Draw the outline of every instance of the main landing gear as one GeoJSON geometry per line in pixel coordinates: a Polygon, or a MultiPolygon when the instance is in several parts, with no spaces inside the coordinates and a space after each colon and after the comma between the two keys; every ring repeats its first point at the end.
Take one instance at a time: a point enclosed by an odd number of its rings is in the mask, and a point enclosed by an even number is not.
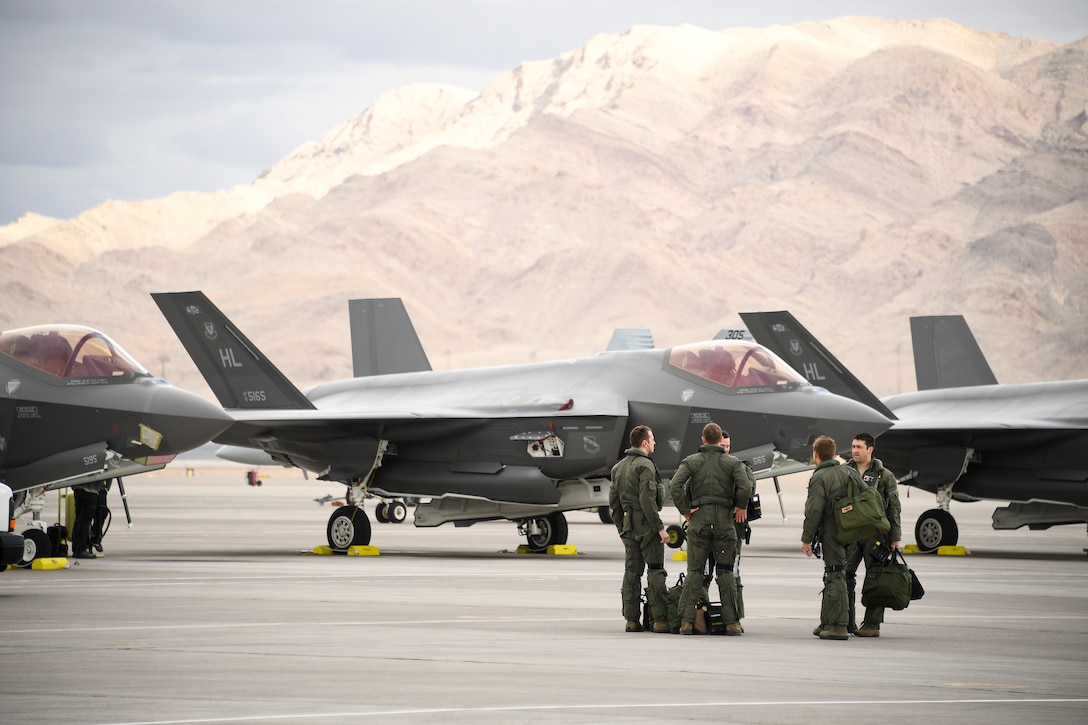
{"type": "Polygon", "coordinates": [[[568,524],[563,512],[554,512],[542,517],[527,519],[519,522],[519,533],[525,535],[529,551],[540,553],[545,552],[549,546],[566,544],[568,536],[568,524]]]}
{"type": "Polygon", "coordinates": [[[953,516],[948,511],[940,509],[929,509],[919,516],[915,528],[915,539],[920,551],[924,553],[932,553],[942,546],[955,546],[958,541],[958,527],[953,516]]]}

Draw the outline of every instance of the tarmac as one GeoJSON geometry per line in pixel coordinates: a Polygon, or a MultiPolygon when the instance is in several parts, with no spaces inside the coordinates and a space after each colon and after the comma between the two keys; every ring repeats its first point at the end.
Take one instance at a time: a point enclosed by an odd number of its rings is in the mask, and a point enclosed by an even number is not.
{"type": "MultiPolygon", "coordinates": [[[[76,560],[59,570],[8,570],[0,575],[0,721],[67,723],[660,723],[781,723],[820,722],[961,723],[1088,722],[1088,534],[1082,525],[1039,531],[992,531],[993,502],[952,503],[967,556],[908,555],[927,593],[904,610],[888,612],[879,638],[821,642],[810,633],[819,620],[822,565],[799,551],[806,475],[784,480],[785,523],[771,481],[760,481],[763,510],[741,564],[747,614],[743,637],[625,634],[619,600],[624,554],[614,529],[591,511],[568,514],[574,556],[516,554],[523,540],[509,521],[421,529],[405,524],[373,524],[378,556],[316,556],[332,506],[313,501],[327,494],[343,497],[343,487],[268,469],[261,486],[246,486],[243,469],[170,469],[125,480],[134,524],[127,528],[117,487],[109,494],[113,518],[102,559],[76,560]]],[[[913,523],[934,497],[903,487],[905,542],[913,542],[913,523]]],[[[670,585],[687,565],[668,560],[670,585]]]]}

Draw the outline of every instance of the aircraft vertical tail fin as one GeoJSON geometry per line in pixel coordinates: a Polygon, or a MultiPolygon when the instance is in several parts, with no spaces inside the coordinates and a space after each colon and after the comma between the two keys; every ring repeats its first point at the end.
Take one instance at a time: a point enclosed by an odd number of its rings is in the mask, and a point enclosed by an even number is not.
{"type": "Polygon", "coordinates": [[[828,350],[787,311],[739,314],[755,340],[791,364],[795,370],[811,382],[832,392],[865,404],[891,419],[897,418],[886,405],[862,383],[828,350]]]}
{"type": "Polygon", "coordinates": [[[349,300],[349,317],[354,377],[361,377],[397,373],[430,371],[432,368],[401,298],[349,300]]]}
{"type": "Polygon", "coordinates": [[[927,390],[984,385],[996,385],[997,381],[963,316],[923,316],[910,318],[916,378],[918,390],[927,390]]]}
{"type": "Polygon", "coordinates": [[[315,407],[238,329],[201,291],[169,293],[152,293],[153,298],[224,409],[311,409],[315,407]]]}
{"type": "Polygon", "coordinates": [[[654,349],[653,337],[650,328],[615,328],[609,342],[606,347],[605,351],[646,350],[654,349]]]}

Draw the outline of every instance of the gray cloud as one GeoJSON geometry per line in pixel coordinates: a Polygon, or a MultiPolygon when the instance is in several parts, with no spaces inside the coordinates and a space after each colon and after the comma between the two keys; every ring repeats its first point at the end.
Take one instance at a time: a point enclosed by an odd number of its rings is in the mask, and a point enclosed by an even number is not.
{"type": "Polygon", "coordinates": [[[1088,13],[1082,2],[955,2],[770,1],[743,6],[718,0],[665,2],[658,0],[464,0],[457,2],[414,0],[232,0],[98,0],[88,3],[65,0],[0,0],[0,63],[5,70],[0,95],[0,225],[27,211],[68,218],[106,199],[154,198],[179,190],[213,190],[247,182],[295,148],[362,111],[382,92],[413,82],[445,82],[476,89],[522,61],[549,58],[584,45],[594,34],[623,31],[632,25],[691,23],[714,29],[741,26],[759,27],[877,12],[890,17],[945,17],[984,30],[1069,42],[1088,35],[1088,13]]]}

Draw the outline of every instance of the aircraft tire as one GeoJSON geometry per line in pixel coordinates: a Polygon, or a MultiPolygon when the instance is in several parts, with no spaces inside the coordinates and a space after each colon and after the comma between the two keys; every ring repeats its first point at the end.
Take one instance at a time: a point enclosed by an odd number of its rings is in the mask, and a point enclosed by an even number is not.
{"type": "Polygon", "coordinates": [[[955,546],[958,541],[958,527],[953,516],[947,511],[940,509],[929,509],[919,516],[915,528],[915,539],[920,551],[924,553],[935,552],[940,546],[955,546]]]}
{"type": "Polygon", "coordinates": [[[526,534],[528,548],[534,552],[545,552],[549,546],[566,544],[568,535],[568,526],[566,518],[562,512],[555,512],[543,517],[535,519],[537,526],[540,530],[540,534],[526,534]]]}
{"type": "Polygon", "coordinates": [[[388,505],[384,502],[379,502],[375,507],[375,518],[380,523],[389,523],[388,510],[388,505]]]}
{"type": "Polygon", "coordinates": [[[404,522],[407,517],[407,507],[404,502],[398,500],[389,503],[386,508],[386,516],[389,522],[398,524],[404,522]]]}
{"type": "Polygon", "coordinates": [[[52,544],[47,533],[35,528],[31,528],[24,531],[22,535],[24,538],[24,554],[22,560],[16,564],[20,567],[29,567],[34,560],[40,558],[52,556],[52,544]]]}
{"type": "Polygon", "coordinates": [[[681,547],[684,543],[686,539],[686,531],[682,526],[675,524],[666,527],[666,532],[669,538],[669,539],[666,545],[670,548],[676,549],[681,547]]]}
{"type": "Polygon", "coordinates": [[[599,506],[598,509],[598,515],[602,523],[606,524],[610,524],[614,523],[608,506],[599,506]]]}
{"type": "Polygon", "coordinates": [[[327,539],[330,547],[336,550],[343,551],[352,546],[369,545],[371,537],[371,525],[365,511],[360,507],[347,505],[338,508],[330,517],[327,527],[327,539]]]}

